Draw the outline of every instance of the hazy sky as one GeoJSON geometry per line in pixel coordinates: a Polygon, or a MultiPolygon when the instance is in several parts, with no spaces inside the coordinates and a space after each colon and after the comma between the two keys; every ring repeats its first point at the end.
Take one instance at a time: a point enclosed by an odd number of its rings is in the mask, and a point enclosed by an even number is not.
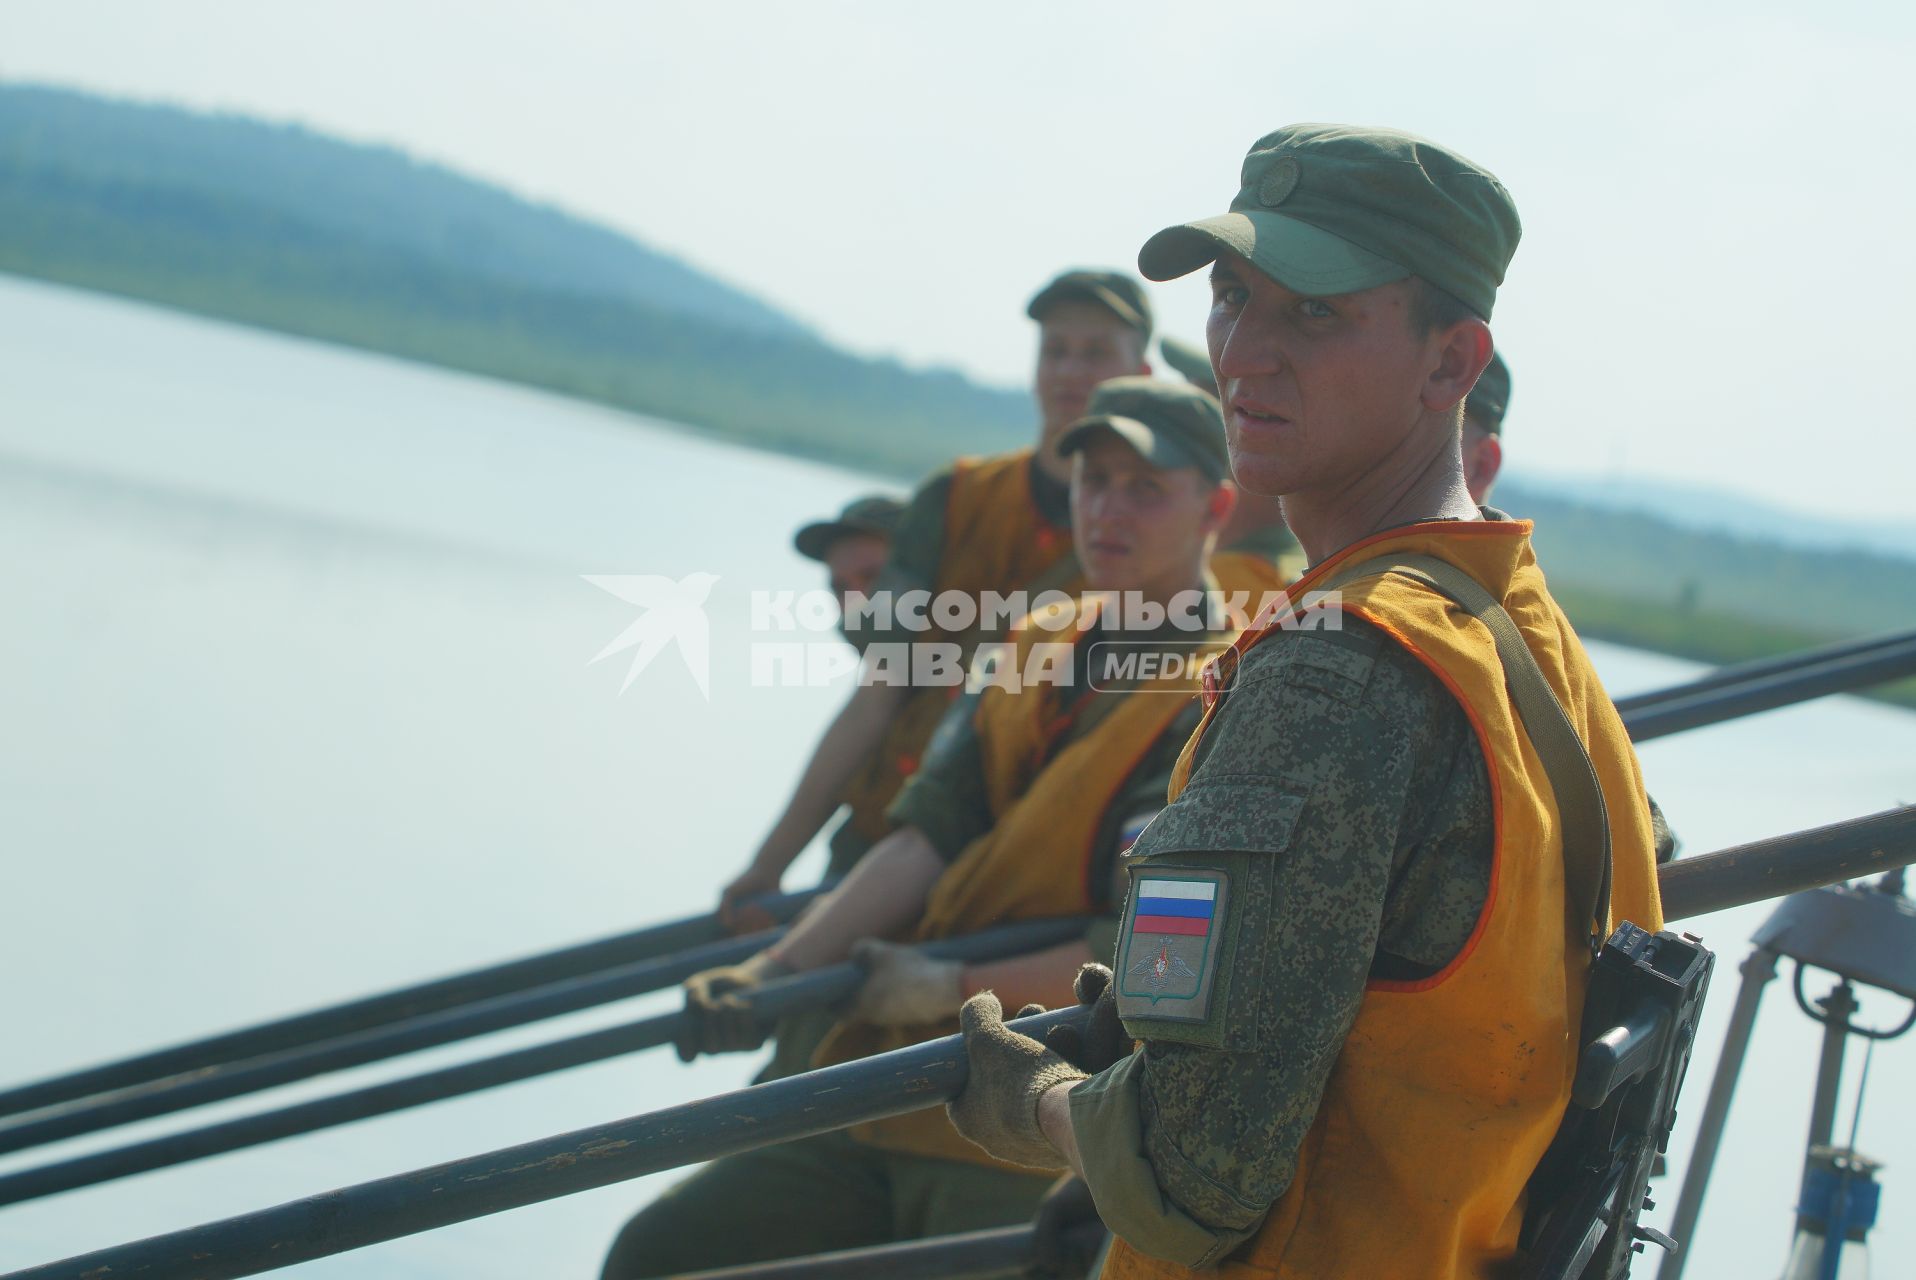
{"type": "MultiPolygon", "coordinates": [[[[1907,389],[1916,287],[1916,170],[1906,156],[1915,119],[1916,7],[1893,3],[1518,4],[1184,4],[1051,0],[930,6],[889,3],[434,3],[0,0],[0,75],[295,120],[360,139],[388,141],[632,232],[770,298],[849,347],[1022,383],[1033,340],[1022,302],[1063,264],[1132,265],[1142,239],[1163,224],[1223,210],[1244,148],[1263,131],[1296,119],[1385,123],[1440,138],[1499,173],[1516,197],[1527,228],[1493,325],[1515,373],[1508,444],[1520,470],[1608,478],[1639,474],[1733,489],[1811,511],[1908,516],[1916,427],[1907,389]]],[[[1188,281],[1155,289],[1163,329],[1201,338],[1203,289],[1188,281]]]]}

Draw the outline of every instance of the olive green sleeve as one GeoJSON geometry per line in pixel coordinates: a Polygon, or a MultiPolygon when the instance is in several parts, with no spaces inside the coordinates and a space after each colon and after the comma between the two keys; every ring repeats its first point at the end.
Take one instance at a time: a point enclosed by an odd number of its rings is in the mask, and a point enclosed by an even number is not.
{"type": "Polygon", "coordinates": [[[1069,1095],[1070,1117],[1078,1138],[1083,1171],[1103,1222],[1144,1253],[1195,1268],[1213,1262],[1250,1237],[1255,1227],[1235,1231],[1212,1228],[1188,1215],[1162,1189],[1141,1139],[1144,1129],[1141,1110],[1142,1055],[1134,1054],[1104,1072],[1077,1085],[1069,1095]]]}
{"type": "Polygon", "coordinates": [[[982,691],[961,696],[943,715],[925,751],[919,768],[907,779],[885,814],[894,825],[917,827],[944,861],[953,862],[971,842],[988,831],[992,824],[976,718],[982,691]]]}
{"type": "Polygon", "coordinates": [[[1487,769],[1462,711],[1434,676],[1374,629],[1348,618],[1343,632],[1292,633],[1250,649],[1201,743],[1188,786],[1151,824],[1125,859],[1133,888],[1117,943],[1114,983],[1126,1030],[1144,1043],[1118,1076],[1081,1087],[1073,1108],[1088,1176],[1108,1226],[1147,1252],[1175,1249],[1185,1265],[1206,1266],[1245,1238],[1286,1190],[1333,1064],[1379,964],[1435,966],[1462,949],[1486,900],[1494,835],[1487,769]],[[1141,887],[1155,895],[1171,885],[1209,896],[1217,911],[1205,937],[1157,936],[1137,916],[1141,887]],[[1209,1234],[1201,1250],[1191,1228],[1209,1234]]]}

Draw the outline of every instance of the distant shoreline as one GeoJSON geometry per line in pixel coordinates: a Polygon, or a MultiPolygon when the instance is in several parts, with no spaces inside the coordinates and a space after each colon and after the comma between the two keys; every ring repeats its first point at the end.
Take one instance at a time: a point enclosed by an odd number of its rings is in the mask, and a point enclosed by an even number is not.
{"type": "MultiPolygon", "coordinates": [[[[34,270],[0,256],[0,271],[25,279],[77,288],[209,318],[527,386],[637,416],[695,436],[816,462],[891,476],[907,484],[946,459],[942,454],[921,465],[903,463],[896,454],[884,454],[769,424],[719,426],[663,411],[551,366],[541,374],[517,360],[488,358],[484,346],[455,351],[434,343],[430,324],[412,329],[410,342],[381,342],[381,335],[403,329],[389,316],[374,332],[353,332],[336,316],[300,324],[296,299],[270,299],[274,305],[222,306],[218,290],[200,294],[166,287],[163,279],[129,280],[110,270],[34,270]]],[[[1854,637],[1855,632],[1841,633],[1754,619],[1722,609],[1697,609],[1616,591],[1593,583],[1589,577],[1563,578],[1553,574],[1553,589],[1582,636],[1718,666],[1781,655],[1854,637]]],[[[1916,710],[1916,679],[1908,679],[1860,695],[1916,710]]],[[[1642,518],[1609,512],[1602,517],[1619,530],[1642,518]]],[[[1549,539],[1552,523],[1547,516],[1539,526],[1540,540],[1549,539]]],[[[1547,547],[1540,557],[1548,564],[1558,563],[1547,547]]]]}

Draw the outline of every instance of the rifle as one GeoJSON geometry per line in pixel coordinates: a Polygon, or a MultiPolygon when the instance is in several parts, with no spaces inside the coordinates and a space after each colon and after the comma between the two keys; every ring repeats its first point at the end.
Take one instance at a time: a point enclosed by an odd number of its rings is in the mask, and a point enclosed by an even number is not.
{"type": "Polygon", "coordinates": [[[1611,935],[1596,957],[1586,997],[1582,1028],[1583,1041],[1566,1116],[1529,1185],[1529,1202],[1520,1242],[1529,1256],[1522,1280],[1623,1280],[1646,1242],[1674,1251],[1677,1243],[1663,1232],[1639,1224],[1640,1213],[1655,1208],[1646,1191],[1656,1158],[1666,1150],[1715,958],[1694,935],[1663,931],[1654,935],[1626,921],[1611,935]]]}

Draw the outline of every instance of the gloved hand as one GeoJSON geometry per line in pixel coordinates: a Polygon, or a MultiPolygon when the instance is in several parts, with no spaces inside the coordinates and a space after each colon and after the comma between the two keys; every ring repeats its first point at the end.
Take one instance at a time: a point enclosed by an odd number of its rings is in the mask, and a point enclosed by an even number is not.
{"type": "Polygon", "coordinates": [[[701,1053],[742,1052],[759,1048],[770,1030],[752,1011],[746,998],[754,988],[774,979],[791,975],[793,969],[761,951],[738,964],[718,967],[695,974],[684,982],[686,1016],[675,1044],[680,1060],[688,1063],[701,1053]]]}
{"type": "Polygon", "coordinates": [[[880,1026],[914,1025],[941,1021],[954,1015],[963,1001],[962,983],[963,965],[960,961],[936,959],[915,948],[866,938],[854,944],[850,959],[867,974],[848,1013],[850,1019],[880,1026]]]}
{"type": "Polygon", "coordinates": [[[1003,1021],[1001,1005],[994,994],[986,990],[966,1001],[959,1012],[970,1073],[964,1090],[947,1105],[948,1116],[962,1135],[1000,1160],[1041,1169],[1060,1169],[1066,1162],[1039,1129],[1038,1100],[1053,1086],[1086,1078],[1086,1074],[1036,1040],[1006,1027],[1003,1021]]]}
{"type": "Polygon", "coordinates": [[[1067,1174],[1042,1197],[1033,1219],[1034,1236],[1029,1274],[1042,1280],[1078,1280],[1087,1275],[1101,1245],[1104,1227],[1085,1179],[1067,1174]]]}
{"type": "Polygon", "coordinates": [[[1080,967],[1074,980],[1074,992],[1081,1006],[1088,1006],[1092,1012],[1082,1030],[1071,1026],[1053,1027],[1045,1036],[1046,1045],[1073,1065],[1091,1074],[1097,1074],[1131,1054],[1134,1042],[1121,1025],[1116,1009],[1112,970],[1100,964],[1086,963],[1080,967]]]}

